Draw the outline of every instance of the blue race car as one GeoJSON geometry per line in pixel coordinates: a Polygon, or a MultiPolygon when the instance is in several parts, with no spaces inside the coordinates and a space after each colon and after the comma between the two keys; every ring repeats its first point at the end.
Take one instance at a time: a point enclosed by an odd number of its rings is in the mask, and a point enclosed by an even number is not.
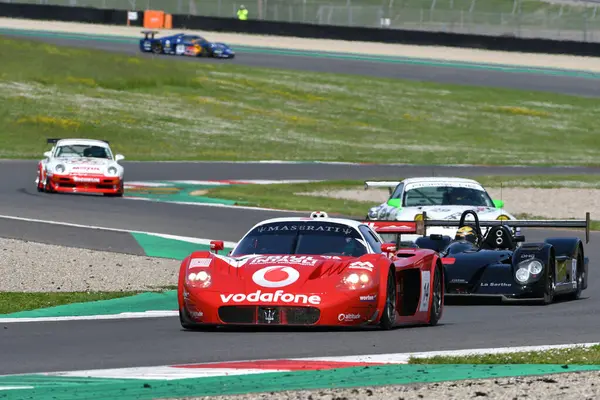
{"type": "Polygon", "coordinates": [[[198,35],[180,33],[175,35],[156,38],[157,31],[142,31],[144,38],[140,40],[140,50],[143,52],[150,52],[156,54],[161,54],[200,57],[227,58],[235,58],[235,53],[230,47],[223,43],[213,43],[198,35]]]}

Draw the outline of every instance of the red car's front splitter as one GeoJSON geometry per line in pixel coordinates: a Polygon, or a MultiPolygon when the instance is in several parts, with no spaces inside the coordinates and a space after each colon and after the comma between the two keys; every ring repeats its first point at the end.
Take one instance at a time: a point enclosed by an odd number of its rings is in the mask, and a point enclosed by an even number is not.
{"type": "Polygon", "coordinates": [[[112,194],[123,194],[123,186],[119,177],[113,178],[102,176],[75,176],[73,175],[65,176],[54,175],[48,178],[50,184],[51,190],[60,193],[89,193],[112,194]]]}

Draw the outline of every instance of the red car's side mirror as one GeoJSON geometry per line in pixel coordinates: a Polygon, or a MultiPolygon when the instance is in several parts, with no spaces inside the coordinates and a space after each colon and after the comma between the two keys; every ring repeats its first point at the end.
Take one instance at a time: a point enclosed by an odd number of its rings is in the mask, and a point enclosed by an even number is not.
{"type": "Polygon", "coordinates": [[[218,254],[218,251],[224,249],[224,242],[220,240],[214,240],[210,242],[210,247],[211,251],[213,251],[218,254]]]}
{"type": "Polygon", "coordinates": [[[397,247],[395,243],[385,243],[381,245],[381,250],[383,253],[387,253],[388,255],[392,255],[397,251],[397,247]]]}

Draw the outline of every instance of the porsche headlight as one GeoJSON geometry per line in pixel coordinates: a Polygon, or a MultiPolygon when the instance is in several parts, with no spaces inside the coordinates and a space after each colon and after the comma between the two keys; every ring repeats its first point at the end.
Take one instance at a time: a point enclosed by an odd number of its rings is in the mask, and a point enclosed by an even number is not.
{"type": "Polygon", "coordinates": [[[107,174],[110,175],[117,175],[118,171],[116,167],[112,166],[110,166],[107,170],[107,174]]]}
{"type": "Polygon", "coordinates": [[[368,215],[369,218],[377,218],[378,214],[378,208],[376,207],[374,207],[369,210],[368,215]]]}
{"type": "Polygon", "coordinates": [[[502,214],[503,215],[498,216],[496,220],[500,220],[505,221],[505,220],[509,220],[511,219],[507,216],[502,214]]]}
{"type": "Polygon", "coordinates": [[[65,166],[62,164],[57,164],[54,169],[56,173],[64,173],[65,171],[65,166]]]}

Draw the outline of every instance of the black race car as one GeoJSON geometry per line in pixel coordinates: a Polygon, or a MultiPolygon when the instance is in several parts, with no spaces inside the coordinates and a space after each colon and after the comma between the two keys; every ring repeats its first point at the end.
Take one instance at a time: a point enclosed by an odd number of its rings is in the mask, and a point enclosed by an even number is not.
{"type": "Polygon", "coordinates": [[[584,254],[584,245],[578,237],[553,237],[539,243],[527,243],[524,236],[514,234],[512,228],[585,228],[585,242],[589,243],[589,225],[590,217],[588,212],[585,220],[540,220],[480,221],[474,211],[468,210],[461,215],[460,221],[441,221],[427,220],[425,215],[422,221],[379,221],[375,223],[375,230],[382,233],[397,233],[397,243],[399,251],[404,246],[432,249],[440,253],[445,270],[445,298],[450,299],[458,297],[483,298],[495,298],[505,301],[531,301],[549,305],[557,296],[579,299],[583,290],[587,288],[589,259],[584,254]],[[460,227],[456,237],[424,234],[427,226],[460,227]],[[413,242],[401,242],[401,233],[412,233],[423,234],[413,242]],[[484,236],[480,227],[490,228],[484,236]],[[474,219],[469,221],[465,220],[469,213],[474,219]]]}

